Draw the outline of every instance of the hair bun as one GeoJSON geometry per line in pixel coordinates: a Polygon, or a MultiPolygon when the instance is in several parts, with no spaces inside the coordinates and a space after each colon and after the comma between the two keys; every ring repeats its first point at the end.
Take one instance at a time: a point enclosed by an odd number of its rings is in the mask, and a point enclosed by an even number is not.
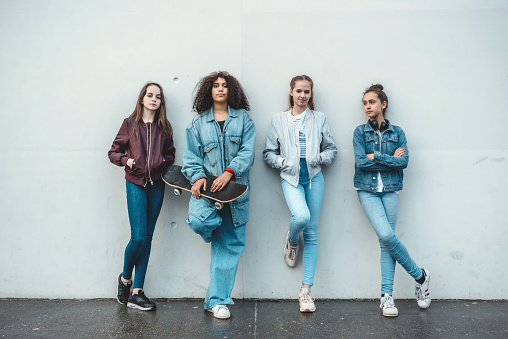
{"type": "Polygon", "coordinates": [[[382,90],[385,88],[380,84],[375,84],[371,86],[370,86],[368,90],[368,91],[373,90],[382,90]]]}

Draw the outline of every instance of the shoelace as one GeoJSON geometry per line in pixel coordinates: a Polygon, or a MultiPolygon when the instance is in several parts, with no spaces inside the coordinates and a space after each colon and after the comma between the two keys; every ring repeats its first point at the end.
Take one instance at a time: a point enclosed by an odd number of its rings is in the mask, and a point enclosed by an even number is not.
{"type": "Polygon", "coordinates": [[[394,302],[393,297],[389,295],[389,296],[384,297],[381,299],[381,303],[379,307],[379,308],[383,308],[384,305],[386,305],[386,307],[393,307],[395,306],[394,302]]]}
{"type": "Polygon", "coordinates": [[[293,260],[294,259],[296,258],[297,254],[297,247],[295,247],[289,246],[290,251],[289,252],[288,257],[293,260]]]}
{"type": "Polygon", "coordinates": [[[422,300],[425,299],[425,291],[423,287],[423,285],[420,285],[415,288],[415,295],[418,300],[422,300]]]}
{"type": "Polygon", "coordinates": [[[303,300],[301,301],[307,302],[316,300],[310,295],[311,294],[307,291],[306,291],[302,293],[300,297],[303,300]]]}

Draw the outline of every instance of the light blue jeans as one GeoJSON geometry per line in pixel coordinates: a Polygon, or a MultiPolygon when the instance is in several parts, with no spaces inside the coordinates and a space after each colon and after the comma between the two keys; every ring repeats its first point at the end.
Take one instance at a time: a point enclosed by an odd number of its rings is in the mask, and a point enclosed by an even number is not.
{"type": "Polygon", "coordinates": [[[124,254],[124,264],[122,276],[126,279],[131,279],[134,266],[135,268],[135,277],[133,283],[133,288],[143,288],[146,273],[151,250],[152,239],[157,219],[159,215],[163,202],[165,185],[162,180],[157,180],[152,185],[148,184],[144,187],[126,181],[126,187],[128,211],[131,233],[131,237],[124,254]]]}
{"type": "Polygon", "coordinates": [[[395,271],[395,263],[397,262],[415,279],[421,278],[422,274],[422,270],[413,260],[404,245],[395,234],[395,226],[398,209],[398,194],[394,192],[371,192],[359,190],[357,192],[362,206],[371,224],[379,239],[381,254],[380,260],[382,277],[381,294],[387,293],[391,295],[393,291],[393,283],[395,271]]]}
{"type": "Polygon", "coordinates": [[[235,304],[230,296],[235,281],[239,260],[244,249],[245,245],[245,225],[234,227],[229,204],[224,204],[223,209],[214,211],[208,218],[203,221],[191,215],[186,221],[193,231],[201,236],[205,242],[211,242],[210,281],[204,303],[204,308],[209,309],[219,304],[226,305],[235,304]]]}
{"type": "Polygon", "coordinates": [[[307,166],[305,159],[300,159],[300,173],[298,186],[294,187],[285,180],[281,178],[282,187],[289,210],[290,209],[292,216],[289,222],[289,237],[290,241],[295,242],[299,241],[300,234],[303,230],[304,247],[303,254],[303,268],[304,272],[302,284],[306,284],[312,286],[317,262],[318,248],[318,223],[324,191],[324,178],[321,171],[311,180],[309,178],[307,166]]]}

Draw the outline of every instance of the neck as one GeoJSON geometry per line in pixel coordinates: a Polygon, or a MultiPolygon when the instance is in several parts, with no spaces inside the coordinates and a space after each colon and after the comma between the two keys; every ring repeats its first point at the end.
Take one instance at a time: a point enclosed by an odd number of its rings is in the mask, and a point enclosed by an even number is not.
{"type": "Polygon", "coordinates": [[[219,113],[228,112],[228,107],[227,102],[223,102],[219,103],[215,102],[213,104],[213,111],[219,113]]]}
{"type": "Polygon", "coordinates": [[[304,112],[307,108],[307,106],[303,107],[295,105],[292,108],[292,115],[294,115],[295,116],[300,114],[304,112]]]}
{"type": "Polygon", "coordinates": [[[143,112],[143,116],[142,118],[143,122],[147,123],[148,122],[153,122],[154,120],[155,115],[155,111],[144,108],[143,112]]]}

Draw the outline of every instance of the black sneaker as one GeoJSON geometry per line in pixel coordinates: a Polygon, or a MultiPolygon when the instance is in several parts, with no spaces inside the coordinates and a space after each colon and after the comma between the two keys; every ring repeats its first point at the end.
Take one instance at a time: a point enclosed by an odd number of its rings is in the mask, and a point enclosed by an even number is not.
{"type": "Polygon", "coordinates": [[[123,283],[121,277],[122,277],[122,273],[121,272],[118,278],[118,283],[117,300],[120,304],[127,305],[129,296],[130,296],[130,292],[132,285],[132,281],[126,285],[123,283]]]}
{"type": "Polygon", "coordinates": [[[128,299],[127,307],[144,311],[148,311],[156,309],[156,304],[151,301],[147,298],[142,290],[138,290],[140,291],[136,294],[132,294],[128,299]]]}

